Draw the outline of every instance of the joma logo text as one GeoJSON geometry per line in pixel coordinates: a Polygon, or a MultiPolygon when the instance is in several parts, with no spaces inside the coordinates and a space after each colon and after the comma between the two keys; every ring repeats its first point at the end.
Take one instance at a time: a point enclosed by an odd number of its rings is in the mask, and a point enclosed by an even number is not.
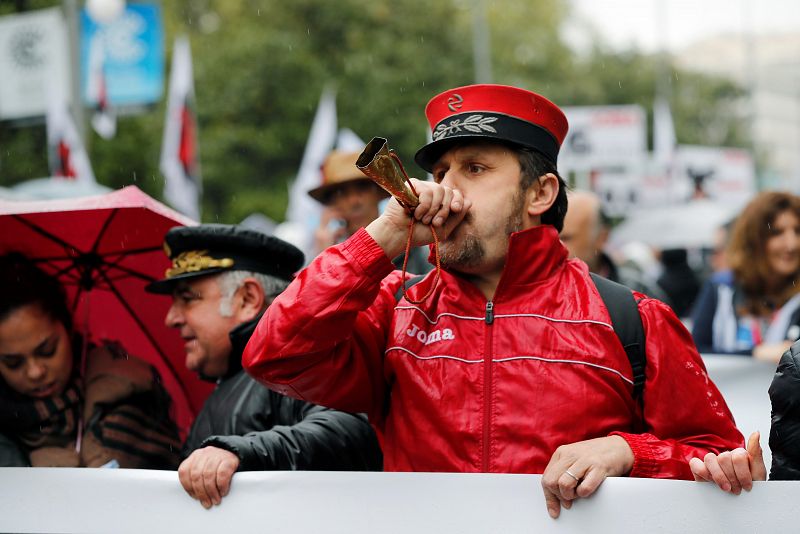
{"type": "Polygon", "coordinates": [[[426,345],[427,345],[444,340],[454,340],[455,338],[452,330],[447,328],[439,330],[435,330],[429,333],[422,330],[416,325],[412,325],[411,329],[406,331],[407,335],[415,338],[426,345]]]}

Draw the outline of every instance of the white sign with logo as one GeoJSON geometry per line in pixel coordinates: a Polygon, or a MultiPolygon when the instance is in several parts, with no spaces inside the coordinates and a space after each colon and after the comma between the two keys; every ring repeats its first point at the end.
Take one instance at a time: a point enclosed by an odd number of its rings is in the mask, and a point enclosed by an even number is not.
{"type": "Polygon", "coordinates": [[[619,215],[637,202],[637,181],[647,157],[647,126],[645,109],[638,105],[563,107],[569,123],[569,132],[562,145],[558,162],[559,173],[575,188],[593,190],[600,195],[606,211],[611,215],[619,215]]]}
{"type": "Polygon", "coordinates": [[[56,86],[68,97],[71,93],[67,32],[61,9],[53,8],[0,18],[0,119],[17,119],[45,115],[47,109],[51,86],[56,86]]]}
{"type": "Polygon", "coordinates": [[[610,106],[563,107],[569,123],[569,132],[562,145],[559,157],[559,169],[567,169],[589,170],[606,166],[618,166],[640,161],[647,156],[647,127],[645,110],[640,106],[636,105],[610,106]]]}
{"type": "Polygon", "coordinates": [[[743,205],[756,193],[756,178],[755,167],[752,156],[747,150],[735,148],[680,145],[677,149],[673,169],[675,181],[689,191],[689,196],[699,196],[734,204],[743,205]]]}

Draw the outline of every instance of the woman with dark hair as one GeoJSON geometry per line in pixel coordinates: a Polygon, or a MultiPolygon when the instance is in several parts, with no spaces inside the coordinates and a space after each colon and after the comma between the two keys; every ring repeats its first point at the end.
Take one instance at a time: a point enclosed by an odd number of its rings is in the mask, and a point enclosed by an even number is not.
{"type": "Polygon", "coordinates": [[[72,319],[60,284],[18,253],[0,256],[0,413],[0,466],[14,465],[86,467],[108,466],[134,468],[174,469],[178,465],[180,445],[177,428],[169,416],[170,398],[160,385],[160,378],[151,366],[128,355],[118,344],[84,345],[83,340],[72,332],[72,319]]]}
{"type": "Polygon", "coordinates": [[[745,208],[734,224],[727,251],[727,258],[731,270],[729,276],[719,276],[704,288],[692,313],[693,335],[699,351],[704,352],[748,354],[758,358],[777,362],[783,352],[800,337],[800,244],[800,197],[784,192],[764,192],[755,197],[745,208]]]}

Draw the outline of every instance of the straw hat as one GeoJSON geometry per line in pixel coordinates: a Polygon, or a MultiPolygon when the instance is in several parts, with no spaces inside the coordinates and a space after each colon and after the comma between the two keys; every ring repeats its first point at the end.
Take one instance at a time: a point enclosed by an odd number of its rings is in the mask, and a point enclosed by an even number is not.
{"type": "MultiPolygon", "coordinates": [[[[307,192],[311,197],[324,204],[328,203],[330,194],[339,187],[345,184],[356,182],[365,182],[374,183],[361,172],[356,166],[356,162],[361,152],[337,151],[335,150],[330,153],[324,162],[321,169],[322,179],[322,184],[307,192]]],[[[384,190],[375,185],[380,192],[382,198],[389,196],[384,190]]]]}

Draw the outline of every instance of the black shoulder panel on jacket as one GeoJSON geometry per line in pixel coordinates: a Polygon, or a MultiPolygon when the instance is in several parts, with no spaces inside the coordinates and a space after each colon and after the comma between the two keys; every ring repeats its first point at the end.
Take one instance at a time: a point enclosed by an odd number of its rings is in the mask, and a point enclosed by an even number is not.
{"type": "Polygon", "coordinates": [[[772,466],[770,472],[770,480],[800,480],[800,340],[794,344],[783,354],[769,389],[769,393],[772,405],[772,412],[769,444],[772,454],[772,466]]]}

